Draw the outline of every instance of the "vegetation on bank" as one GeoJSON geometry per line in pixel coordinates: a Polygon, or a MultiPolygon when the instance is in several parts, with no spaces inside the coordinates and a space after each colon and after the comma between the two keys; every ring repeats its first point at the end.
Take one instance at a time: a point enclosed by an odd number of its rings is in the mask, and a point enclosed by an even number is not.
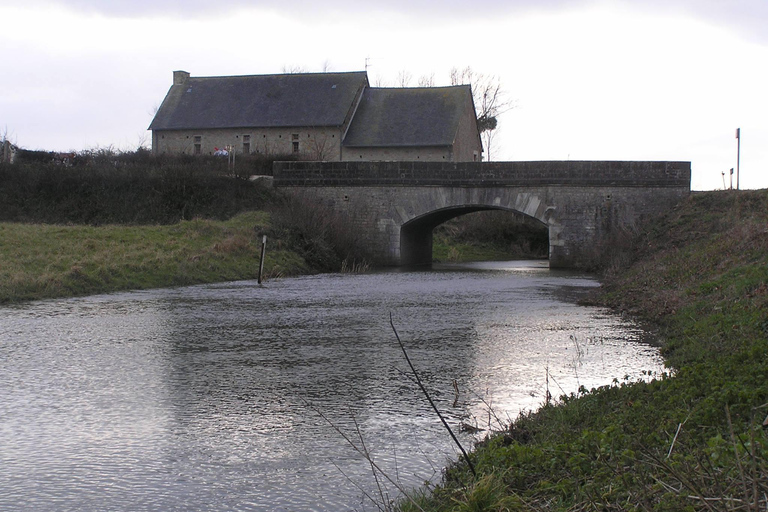
{"type": "Polygon", "coordinates": [[[79,153],[66,154],[20,150],[14,165],[0,164],[0,221],[11,222],[102,225],[109,224],[167,224],[198,218],[224,220],[244,211],[264,209],[273,196],[268,188],[254,185],[247,178],[252,175],[271,174],[272,161],[281,157],[241,157],[232,169],[226,157],[177,155],[173,156],[156,156],[146,150],[124,153],[104,149],[79,153]]]}
{"type": "MultiPolygon", "coordinates": [[[[0,303],[14,302],[45,298],[79,296],[120,290],[154,288],[243,279],[255,279],[258,275],[261,239],[257,234],[268,229],[268,215],[264,212],[250,212],[238,215],[227,221],[197,219],[168,225],[142,226],[128,226],[114,225],[100,226],[0,223],[0,303]]],[[[303,273],[309,270],[305,262],[295,253],[269,243],[265,263],[266,277],[303,273]]]]}
{"type": "Polygon", "coordinates": [[[64,157],[47,152],[23,152],[14,165],[0,164],[0,303],[82,295],[132,289],[173,286],[257,278],[262,234],[268,237],[264,277],[328,271],[361,270],[372,259],[348,228],[349,224],[343,216],[307,199],[285,196],[258,181],[246,179],[253,173],[271,172],[271,160],[257,157],[239,160],[235,172],[222,157],[154,156],[142,150],[133,153],[93,152],[64,157]]]}
{"type": "Polygon", "coordinates": [[[507,428],[479,444],[471,455],[478,477],[460,462],[446,470],[442,484],[416,494],[413,501],[402,501],[400,510],[454,511],[509,510],[549,511],[618,510],[691,511],[756,511],[768,508],[768,436],[762,425],[768,411],[768,191],[698,193],[637,236],[631,245],[618,252],[596,301],[653,321],[662,329],[665,341],[663,349],[670,373],[649,383],[621,382],[561,398],[517,419],[507,428]]]}
{"type": "Polygon", "coordinates": [[[437,262],[455,262],[521,259],[545,259],[548,255],[549,242],[547,228],[540,222],[518,213],[501,211],[481,211],[455,218],[439,226],[434,230],[433,241],[433,259],[437,262]]]}

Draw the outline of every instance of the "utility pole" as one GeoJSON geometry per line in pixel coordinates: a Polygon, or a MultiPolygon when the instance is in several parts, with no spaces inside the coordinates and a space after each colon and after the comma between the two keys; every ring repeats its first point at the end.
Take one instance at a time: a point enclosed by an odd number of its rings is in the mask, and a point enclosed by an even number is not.
{"type": "Polygon", "coordinates": [[[739,181],[740,173],[739,175],[740,161],[740,143],[741,139],[740,134],[740,128],[736,128],[737,150],[737,155],[736,178],[736,182],[737,186],[736,187],[739,191],[739,181]]]}

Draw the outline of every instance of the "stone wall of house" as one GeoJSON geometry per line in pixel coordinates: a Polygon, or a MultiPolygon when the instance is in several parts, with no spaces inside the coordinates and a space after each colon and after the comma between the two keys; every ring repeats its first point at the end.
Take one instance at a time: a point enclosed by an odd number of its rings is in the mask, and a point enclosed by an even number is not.
{"type": "Polygon", "coordinates": [[[288,128],[247,128],[204,130],[157,130],[153,132],[153,153],[158,154],[195,154],[212,155],[216,148],[222,149],[231,146],[238,154],[249,153],[256,153],[277,155],[298,154],[301,160],[339,161],[341,133],[338,127],[322,128],[288,128]]]}
{"type": "Polygon", "coordinates": [[[415,146],[411,147],[395,147],[373,148],[349,147],[342,147],[342,161],[353,162],[388,161],[403,161],[448,162],[454,161],[453,154],[450,147],[432,147],[415,146]]]}
{"type": "Polygon", "coordinates": [[[481,161],[483,158],[483,150],[480,136],[477,130],[476,115],[473,106],[471,102],[467,102],[466,106],[459,123],[453,150],[453,160],[456,162],[470,162],[481,161]]]}

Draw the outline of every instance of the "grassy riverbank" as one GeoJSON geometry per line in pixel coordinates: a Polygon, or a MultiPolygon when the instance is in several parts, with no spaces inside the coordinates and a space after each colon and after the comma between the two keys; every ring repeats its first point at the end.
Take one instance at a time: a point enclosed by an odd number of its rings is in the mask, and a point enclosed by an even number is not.
{"type": "Polygon", "coordinates": [[[0,164],[0,304],[47,298],[68,297],[123,290],[173,286],[256,278],[262,233],[268,235],[268,248],[265,263],[265,277],[305,273],[364,269],[373,260],[367,249],[350,230],[348,218],[311,199],[285,196],[260,181],[252,182],[246,177],[271,171],[273,158],[255,156],[239,159],[236,171],[228,167],[226,158],[154,155],[145,150],[124,153],[102,150],[70,155],[65,163],[56,153],[22,151],[17,164],[0,164]]]}
{"type": "MultiPolygon", "coordinates": [[[[269,215],[263,211],[239,214],[228,221],[194,220],[159,226],[89,226],[7,223],[0,223],[0,304],[46,298],[77,296],[122,290],[186,285],[257,277],[261,239],[256,234],[269,228],[269,215]]],[[[282,250],[279,246],[268,245],[264,274],[269,277],[308,272],[307,264],[293,251],[282,250]]]]}
{"type": "Polygon", "coordinates": [[[768,437],[761,425],[768,412],[768,191],[697,193],[678,208],[648,228],[616,260],[606,276],[598,302],[655,322],[665,335],[664,353],[670,369],[669,375],[649,383],[622,382],[565,397],[515,421],[509,428],[480,444],[471,456],[478,474],[473,476],[462,462],[447,470],[444,483],[400,504],[402,510],[452,511],[489,510],[571,511],[594,510],[765,510],[768,505],[768,437]]]}

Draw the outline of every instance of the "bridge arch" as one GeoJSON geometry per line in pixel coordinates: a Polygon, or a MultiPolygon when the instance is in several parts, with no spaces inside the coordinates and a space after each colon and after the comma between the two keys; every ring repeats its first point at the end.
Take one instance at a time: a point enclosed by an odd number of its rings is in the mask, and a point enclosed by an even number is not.
{"type": "Polygon", "coordinates": [[[325,205],[348,216],[349,224],[378,256],[380,264],[426,263],[431,258],[432,228],[453,217],[473,211],[496,209],[516,211],[540,221],[548,227],[550,267],[570,268],[593,266],[618,233],[671,208],[690,193],[691,162],[577,161],[541,161],[533,162],[275,162],[273,169],[275,187],[302,193],[308,192],[325,205]]]}
{"type": "Polygon", "coordinates": [[[550,235],[549,225],[545,219],[533,217],[516,209],[504,206],[488,205],[463,205],[442,208],[422,214],[407,221],[400,228],[400,261],[403,266],[419,266],[431,264],[433,255],[433,234],[436,227],[454,218],[480,211],[504,211],[518,213],[537,220],[546,227],[550,235]]]}

